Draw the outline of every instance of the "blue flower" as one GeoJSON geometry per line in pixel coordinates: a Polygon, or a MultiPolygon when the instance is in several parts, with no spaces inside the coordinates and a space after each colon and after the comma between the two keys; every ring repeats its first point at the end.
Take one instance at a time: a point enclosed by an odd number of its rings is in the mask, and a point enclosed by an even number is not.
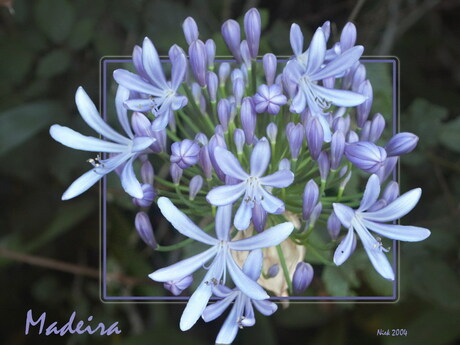
{"type": "Polygon", "coordinates": [[[66,146],[76,149],[85,151],[96,152],[114,153],[117,154],[105,160],[95,159],[90,159],[89,162],[92,163],[94,168],[84,174],[72,183],[62,196],[63,200],[70,199],[79,195],[87,190],[105,175],[117,168],[123,165],[121,176],[121,180],[122,186],[127,193],[133,197],[141,199],[143,196],[142,188],[134,173],[133,164],[134,160],[141,154],[156,140],[153,138],[141,136],[135,137],[130,127],[126,109],[121,104],[129,97],[129,91],[119,86],[116,98],[116,108],[119,122],[128,136],[128,138],[118,133],[107,124],[102,118],[91,100],[82,87],[79,87],[76,93],[75,99],[77,107],[84,121],[97,132],[110,141],[100,139],[83,135],[69,128],[58,125],[52,125],[50,128],[50,135],[57,141],[66,146]]]}
{"type": "Polygon", "coordinates": [[[218,206],[233,204],[237,200],[244,194],[243,200],[235,215],[234,224],[238,230],[245,230],[249,226],[252,215],[252,209],[256,204],[260,204],[265,211],[272,214],[280,214],[284,212],[285,208],[284,203],[279,199],[275,197],[266,190],[265,186],[279,188],[284,188],[289,186],[294,180],[294,174],[289,170],[280,170],[273,174],[262,177],[266,170],[270,161],[270,147],[266,138],[261,138],[254,147],[250,160],[250,174],[244,171],[236,157],[229,151],[221,147],[215,147],[215,156],[219,157],[217,163],[222,171],[227,175],[241,182],[233,185],[226,185],[217,187],[211,190],[206,197],[209,203],[218,206]]]}
{"type": "Polygon", "coordinates": [[[368,256],[377,272],[385,278],[390,280],[394,280],[394,272],[385,254],[388,250],[384,248],[379,237],[375,237],[368,231],[371,230],[380,235],[391,239],[411,242],[424,240],[430,235],[430,231],[424,228],[412,226],[405,226],[393,224],[386,224],[382,223],[396,220],[402,217],[412,210],[420,199],[421,193],[421,189],[417,188],[410,191],[397,198],[384,207],[374,211],[369,211],[376,202],[380,193],[380,185],[378,176],[374,174],[370,177],[366,186],[362,200],[358,209],[354,210],[345,205],[337,203],[333,204],[334,211],[337,216],[344,227],[348,228],[348,233],[336,249],[334,256],[334,262],[339,265],[346,261],[353,251],[353,244],[355,240],[355,230],[363,244],[368,256]]]}
{"type": "Polygon", "coordinates": [[[186,277],[205,265],[209,261],[213,259],[212,263],[207,266],[207,272],[203,280],[190,298],[184,311],[180,323],[180,329],[189,330],[196,322],[204,310],[212,293],[212,286],[225,283],[227,270],[236,286],[249,297],[256,300],[262,300],[268,298],[267,293],[253,280],[244,273],[235,262],[231,254],[230,250],[243,251],[250,251],[277,245],[283,241],[290,235],[294,228],[292,223],[286,222],[275,226],[261,233],[251,237],[235,241],[230,241],[230,233],[232,210],[232,205],[217,208],[215,227],[217,238],[212,237],[198,227],[167,198],[162,197],[158,199],[158,205],[164,217],[182,234],[195,240],[210,246],[210,248],[201,253],[149,274],[150,279],[161,282],[173,281],[186,277]]]}
{"type": "Polygon", "coordinates": [[[175,111],[180,109],[186,105],[188,101],[186,97],[178,94],[177,91],[184,79],[187,67],[186,57],[183,53],[177,54],[172,62],[172,81],[167,83],[158,54],[152,42],[146,37],[143,42],[142,53],[142,64],[139,71],[139,76],[124,69],[118,69],[114,71],[113,75],[117,83],[130,90],[141,94],[139,97],[125,101],[125,106],[132,110],[141,112],[150,111],[158,118],[152,123],[152,128],[155,132],[167,127],[170,111],[175,111]]]}
{"type": "Polygon", "coordinates": [[[302,55],[303,59],[298,56],[297,59],[289,61],[284,71],[287,78],[298,85],[297,95],[293,98],[290,110],[296,113],[300,113],[305,110],[307,105],[312,115],[320,115],[332,105],[347,107],[359,105],[365,101],[366,97],[358,93],[346,90],[333,89],[318,85],[318,81],[333,77],[340,75],[358,61],[363,51],[363,46],[356,46],[347,50],[328,63],[324,66],[326,51],[326,39],[322,29],[318,28],[313,37],[308,51],[302,55]]]}
{"type": "MultiPolygon", "coordinates": [[[[267,300],[254,300],[247,296],[237,288],[231,289],[222,285],[216,285],[212,290],[215,296],[222,299],[217,302],[206,307],[202,315],[203,320],[207,322],[214,320],[221,315],[230,305],[234,301],[233,307],[222,326],[216,340],[216,344],[229,344],[233,342],[240,328],[253,326],[255,323],[254,307],[261,313],[267,316],[273,314],[277,309],[277,305],[267,300]]],[[[262,250],[254,250],[248,256],[243,267],[243,272],[254,281],[257,281],[261,273],[263,260],[262,250]]]]}

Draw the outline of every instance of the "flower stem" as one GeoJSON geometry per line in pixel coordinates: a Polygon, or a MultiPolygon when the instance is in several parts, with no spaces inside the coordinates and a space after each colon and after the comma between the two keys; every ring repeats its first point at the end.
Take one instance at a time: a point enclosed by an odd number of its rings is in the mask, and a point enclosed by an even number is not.
{"type": "Polygon", "coordinates": [[[283,251],[280,245],[277,245],[276,248],[278,254],[285,279],[288,286],[289,295],[290,294],[292,294],[292,282],[290,277],[289,272],[285,259],[283,251]]]}

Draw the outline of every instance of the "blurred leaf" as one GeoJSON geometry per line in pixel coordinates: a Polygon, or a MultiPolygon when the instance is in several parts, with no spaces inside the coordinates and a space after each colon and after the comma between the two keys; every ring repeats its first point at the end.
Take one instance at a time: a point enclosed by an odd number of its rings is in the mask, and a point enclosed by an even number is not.
{"type": "Polygon", "coordinates": [[[62,43],[69,35],[73,25],[75,17],[73,4],[68,0],[37,0],[35,8],[35,18],[39,27],[52,42],[57,43],[62,43]]]}
{"type": "Polygon", "coordinates": [[[440,142],[448,148],[456,152],[460,153],[460,117],[457,118],[447,123],[443,124],[440,134],[440,142]]]}
{"type": "Polygon", "coordinates": [[[0,156],[4,154],[22,143],[32,138],[35,134],[48,127],[62,112],[61,106],[57,102],[49,101],[41,101],[39,102],[31,103],[13,108],[0,113],[0,156]]]}
{"type": "Polygon", "coordinates": [[[40,61],[37,67],[36,73],[39,78],[50,78],[65,71],[68,67],[70,63],[70,56],[68,52],[60,49],[52,51],[43,57],[40,61]]]}
{"type": "Polygon", "coordinates": [[[13,35],[9,37],[1,37],[0,42],[0,54],[1,58],[0,69],[0,84],[5,84],[10,86],[18,83],[23,80],[30,68],[33,61],[33,56],[34,54],[31,48],[27,45],[23,44],[22,40],[17,36],[13,35]]]}
{"type": "Polygon", "coordinates": [[[340,267],[326,266],[323,271],[322,278],[327,290],[331,296],[337,297],[344,296],[354,296],[357,294],[353,292],[352,288],[359,286],[359,282],[357,278],[355,273],[351,270],[347,273],[341,268],[346,267],[350,267],[345,265],[340,267]]]}
{"type": "Polygon", "coordinates": [[[93,37],[95,29],[95,20],[89,16],[88,18],[84,18],[80,20],[76,23],[74,28],[71,33],[68,40],[68,44],[71,48],[76,49],[80,49],[86,46],[90,42],[93,37]]]}

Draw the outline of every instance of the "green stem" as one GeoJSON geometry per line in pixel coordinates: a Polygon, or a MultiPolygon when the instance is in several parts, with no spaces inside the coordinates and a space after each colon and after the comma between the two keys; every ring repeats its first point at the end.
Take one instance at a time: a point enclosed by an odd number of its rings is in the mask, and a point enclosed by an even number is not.
{"type": "Polygon", "coordinates": [[[276,248],[278,254],[285,279],[288,286],[289,295],[290,294],[292,294],[292,284],[288,269],[286,263],[285,259],[284,254],[280,245],[277,245],[276,248]]]}

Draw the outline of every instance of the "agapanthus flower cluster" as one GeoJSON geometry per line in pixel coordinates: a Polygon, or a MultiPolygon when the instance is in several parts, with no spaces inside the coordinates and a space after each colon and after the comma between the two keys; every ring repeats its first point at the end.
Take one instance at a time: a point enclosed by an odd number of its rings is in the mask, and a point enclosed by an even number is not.
{"type": "Polygon", "coordinates": [[[345,25],[337,42],[331,42],[330,22],[326,22],[316,30],[307,47],[299,25],[292,24],[290,35],[293,56],[287,61],[258,51],[262,30],[260,14],[255,8],[245,13],[243,29],[234,19],[227,20],[222,26],[222,36],[234,60],[216,60],[216,45],[212,39],[200,38],[198,27],[192,18],[186,18],[182,26],[188,47],[171,46],[167,59],[160,58],[153,42],[148,37],[132,51],[132,68],[115,70],[113,77],[119,85],[115,100],[117,118],[125,134],[121,135],[104,121],[83,89],[79,88],[75,96],[78,109],[85,122],[104,138],[87,137],[66,127],[53,125],[49,131],[54,139],[74,149],[104,153],[88,160],[92,167],[69,187],[62,198],[70,199],[84,192],[114,169],[137,210],[134,225],[142,241],[154,250],[165,247],[158,243],[149,216],[151,205],[157,205],[162,215],[181,234],[204,245],[203,251],[156,270],[148,276],[175,295],[193,289],[180,322],[180,329],[189,330],[201,316],[206,323],[218,318],[227,308],[231,309],[216,340],[220,344],[231,344],[240,328],[252,326],[255,322],[254,308],[264,315],[270,315],[278,309],[267,292],[280,296],[307,294],[310,283],[315,279],[313,266],[304,259],[313,242],[311,234],[322,232],[328,235],[335,250],[331,263],[342,265],[358,247],[358,237],[374,269],[386,280],[395,280],[394,269],[386,257],[389,250],[381,237],[403,241],[420,241],[431,235],[428,229],[392,223],[413,209],[420,198],[421,190],[416,188],[400,196],[398,183],[389,179],[400,155],[412,152],[419,138],[412,133],[397,133],[385,143],[381,137],[385,127],[385,117],[379,113],[371,114],[373,99],[372,85],[366,77],[366,68],[360,61],[364,48],[356,44],[357,32],[352,22],[345,25]],[[361,193],[347,194],[346,187],[356,168],[369,175],[367,185],[361,193]],[[201,269],[205,274],[201,281],[193,283],[193,274],[201,269]],[[207,304],[213,295],[219,301],[207,304]],[[156,176],[154,166],[164,172],[156,176]]]}

